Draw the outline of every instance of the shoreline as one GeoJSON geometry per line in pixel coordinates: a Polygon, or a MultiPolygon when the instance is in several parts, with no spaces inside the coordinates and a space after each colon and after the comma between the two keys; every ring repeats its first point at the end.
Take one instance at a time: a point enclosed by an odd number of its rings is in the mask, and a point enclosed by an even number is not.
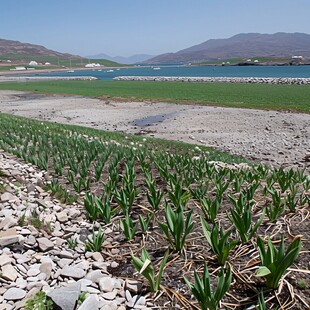
{"type": "MultiPolygon", "coordinates": [[[[11,70],[0,70],[0,76],[22,75],[29,74],[33,75],[37,74],[48,73],[66,72],[70,70],[77,71],[89,71],[93,69],[93,68],[78,67],[76,68],[63,68],[53,69],[45,68],[47,69],[28,70],[24,70],[20,71],[16,70],[17,71],[11,70]]],[[[112,69],[125,68],[131,68],[131,66],[124,66],[118,67],[120,66],[112,67],[101,66],[99,67],[95,67],[94,71],[106,69],[108,70],[112,69]]]]}

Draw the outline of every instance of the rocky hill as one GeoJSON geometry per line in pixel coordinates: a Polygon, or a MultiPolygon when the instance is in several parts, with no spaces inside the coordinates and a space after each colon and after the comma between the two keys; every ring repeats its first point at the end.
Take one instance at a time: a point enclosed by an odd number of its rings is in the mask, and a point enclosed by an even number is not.
{"type": "Polygon", "coordinates": [[[0,58],[1,56],[12,55],[25,55],[34,56],[32,55],[41,56],[52,56],[69,58],[70,57],[76,58],[80,56],[75,56],[67,53],[63,53],[55,51],[48,49],[43,46],[28,43],[24,43],[17,41],[2,39],[0,39],[0,58]]]}
{"type": "Polygon", "coordinates": [[[202,43],[179,51],[175,53],[168,53],[157,56],[147,61],[147,62],[152,64],[159,63],[197,63],[206,61],[210,61],[222,59],[260,57],[291,57],[294,55],[302,56],[306,58],[310,58],[310,35],[303,33],[286,33],[280,32],[273,34],[245,33],[236,35],[227,39],[212,39],[202,43]]]}

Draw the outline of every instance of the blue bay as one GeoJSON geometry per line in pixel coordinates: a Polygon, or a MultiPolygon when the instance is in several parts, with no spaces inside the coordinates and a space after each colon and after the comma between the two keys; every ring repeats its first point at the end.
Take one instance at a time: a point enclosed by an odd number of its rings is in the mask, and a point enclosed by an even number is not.
{"type": "Polygon", "coordinates": [[[270,77],[279,78],[283,77],[296,78],[310,78],[310,66],[159,66],[157,70],[152,67],[137,66],[137,67],[115,69],[107,68],[99,70],[86,70],[70,72],[56,72],[45,74],[40,74],[40,76],[93,76],[102,80],[111,80],[118,76],[171,76],[194,77],[270,77]]]}

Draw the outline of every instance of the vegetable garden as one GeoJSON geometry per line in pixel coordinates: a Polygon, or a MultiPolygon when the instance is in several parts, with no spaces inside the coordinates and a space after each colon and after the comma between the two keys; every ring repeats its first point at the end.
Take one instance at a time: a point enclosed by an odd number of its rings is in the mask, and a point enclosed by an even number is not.
{"type": "MultiPolygon", "coordinates": [[[[115,233],[115,247],[119,249],[118,259],[121,267],[114,271],[114,276],[139,279],[143,285],[143,292],[153,299],[158,306],[168,309],[176,307],[198,309],[306,309],[309,305],[309,272],[308,268],[309,246],[309,201],[310,179],[304,171],[294,170],[273,169],[259,164],[226,164],[213,160],[211,152],[196,146],[186,147],[138,137],[128,137],[78,127],[41,122],[0,114],[0,148],[50,173],[46,187],[56,199],[83,209],[86,218],[93,223],[93,229],[85,242],[85,251],[101,251],[105,256],[103,228],[110,227],[115,233]]],[[[81,240],[67,240],[72,249],[81,240]]]]}

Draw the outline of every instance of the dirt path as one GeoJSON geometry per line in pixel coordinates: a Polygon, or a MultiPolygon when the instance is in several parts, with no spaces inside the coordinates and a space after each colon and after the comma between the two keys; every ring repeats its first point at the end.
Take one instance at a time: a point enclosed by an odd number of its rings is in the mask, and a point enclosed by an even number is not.
{"type": "Polygon", "coordinates": [[[126,132],[207,145],[236,154],[277,166],[296,166],[310,169],[310,115],[293,113],[244,109],[183,105],[167,103],[137,102],[127,102],[103,100],[72,96],[64,96],[54,95],[50,96],[25,92],[9,91],[0,91],[0,112],[7,113],[63,123],[74,124],[109,130],[126,132]]]}

